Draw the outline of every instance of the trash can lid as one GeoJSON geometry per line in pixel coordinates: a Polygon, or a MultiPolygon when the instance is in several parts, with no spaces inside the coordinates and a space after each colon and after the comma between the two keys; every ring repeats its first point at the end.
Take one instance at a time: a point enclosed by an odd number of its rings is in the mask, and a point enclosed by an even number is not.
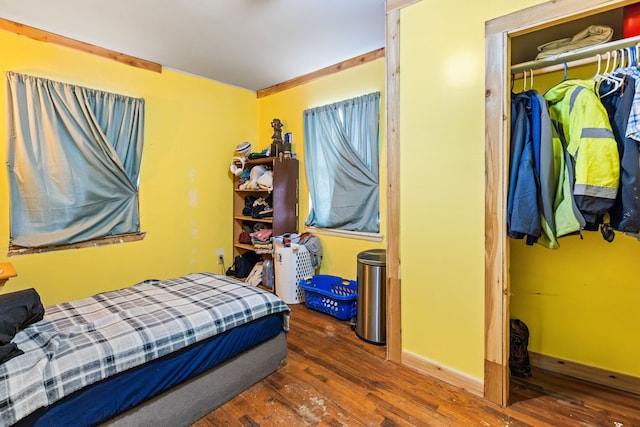
{"type": "Polygon", "coordinates": [[[371,249],[358,253],[358,261],[368,265],[386,266],[386,249],[371,249]]]}

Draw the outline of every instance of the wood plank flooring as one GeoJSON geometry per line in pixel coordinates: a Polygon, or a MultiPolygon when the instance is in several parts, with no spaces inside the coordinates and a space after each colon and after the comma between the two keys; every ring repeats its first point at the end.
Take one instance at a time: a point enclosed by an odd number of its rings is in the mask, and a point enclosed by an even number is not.
{"type": "Polygon", "coordinates": [[[511,405],[506,408],[495,405],[465,391],[384,360],[385,347],[369,344],[357,338],[348,323],[308,309],[302,305],[292,305],[291,327],[288,337],[288,364],[196,423],[194,427],[227,426],[500,426],[600,426],[623,427],[640,426],[640,396],[609,389],[541,370],[534,370],[531,379],[512,379],[511,405]]]}

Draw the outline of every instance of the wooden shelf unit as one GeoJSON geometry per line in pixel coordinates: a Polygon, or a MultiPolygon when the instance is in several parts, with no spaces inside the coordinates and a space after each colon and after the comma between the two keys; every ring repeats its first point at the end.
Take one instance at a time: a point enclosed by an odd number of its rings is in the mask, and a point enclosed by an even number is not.
{"type": "Polygon", "coordinates": [[[296,233],[298,229],[298,195],[299,163],[297,159],[268,157],[259,159],[247,160],[244,168],[250,170],[255,166],[260,165],[271,168],[273,177],[273,189],[270,191],[266,189],[239,189],[240,181],[238,177],[234,177],[234,199],[233,203],[234,213],[233,221],[234,257],[248,251],[253,250],[253,246],[249,244],[239,243],[239,235],[243,230],[242,226],[244,222],[263,223],[268,224],[272,229],[273,236],[278,236],[287,233],[296,233]],[[268,218],[254,218],[250,216],[243,215],[243,210],[245,206],[245,198],[252,195],[266,198],[270,193],[272,197],[273,216],[268,218]]]}

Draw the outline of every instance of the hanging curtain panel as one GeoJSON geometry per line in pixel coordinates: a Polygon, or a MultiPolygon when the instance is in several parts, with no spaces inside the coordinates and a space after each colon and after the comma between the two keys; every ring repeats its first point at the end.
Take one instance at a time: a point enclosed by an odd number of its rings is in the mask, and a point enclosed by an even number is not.
{"type": "Polygon", "coordinates": [[[63,83],[26,75],[7,72],[7,103],[8,155],[7,165],[9,174],[11,209],[11,245],[26,247],[39,247],[74,243],[106,236],[140,232],[137,181],[138,180],[143,144],[144,114],[144,100],[63,83]]]}
{"type": "Polygon", "coordinates": [[[379,109],[380,93],[378,92],[332,104],[311,109],[304,111],[304,142],[306,173],[311,197],[312,209],[304,224],[311,226],[363,232],[379,232],[379,109]]]}

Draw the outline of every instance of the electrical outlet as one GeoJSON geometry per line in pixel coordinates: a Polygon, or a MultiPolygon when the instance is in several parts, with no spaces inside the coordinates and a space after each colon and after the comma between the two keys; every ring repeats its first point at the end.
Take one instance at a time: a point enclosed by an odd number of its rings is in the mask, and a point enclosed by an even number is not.
{"type": "Polygon", "coordinates": [[[216,251],[218,258],[218,264],[224,265],[224,250],[220,248],[216,251]]]}

